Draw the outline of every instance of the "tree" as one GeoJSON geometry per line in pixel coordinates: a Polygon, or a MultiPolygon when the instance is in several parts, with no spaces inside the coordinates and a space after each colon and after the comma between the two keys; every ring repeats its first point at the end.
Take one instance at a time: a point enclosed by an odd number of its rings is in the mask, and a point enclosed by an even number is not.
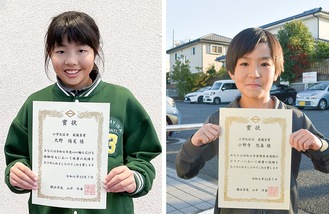
{"type": "Polygon", "coordinates": [[[228,73],[224,67],[222,68],[218,71],[216,71],[215,66],[216,65],[210,65],[210,67],[208,67],[205,73],[201,71],[197,73],[192,74],[192,77],[194,82],[194,86],[192,90],[193,91],[194,91],[200,88],[204,87],[208,85],[212,85],[216,80],[226,79],[230,79],[230,77],[228,73]]]}
{"type": "Polygon", "coordinates": [[[214,65],[212,65],[207,69],[206,74],[207,72],[210,76],[215,75],[216,75],[217,72],[214,65]]]}
{"type": "Polygon", "coordinates": [[[329,43],[327,42],[321,41],[317,41],[315,45],[316,48],[315,53],[315,61],[320,62],[325,61],[323,60],[329,59],[329,43]]]}
{"type": "Polygon", "coordinates": [[[301,75],[303,71],[311,66],[311,63],[314,58],[315,49],[314,44],[314,40],[311,34],[306,26],[299,19],[298,21],[293,21],[286,23],[282,29],[278,31],[278,39],[282,47],[284,56],[284,71],[281,75],[281,79],[285,81],[289,81],[290,82],[301,75]]]}
{"type": "Polygon", "coordinates": [[[179,98],[184,98],[185,94],[186,94],[192,90],[194,83],[191,71],[190,70],[189,61],[187,60],[183,63],[182,61],[178,60],[177,59],[174,66],[173,64],[173,69],[171,77],[174,82],[176,83],[178,91],[178,94],[179,98]]]}
{"type": "Polygon", "coordinates": [[[191,91],[196,91],[196,90],[206,86],[207,85],[207,81],[209,77],[208,75],[203,72],[199,72],[197,73],[193,73],[192,75],[193,87],[191,91]]]}
{"type": "Polygon", "coordinates": [[[219,70],[218,74],[219,73],[220,80],[221,79],[231,79],[231,77],[230,77],[228,72],[225,67],[223,67],[219,70]]]}
{"type": "MultiPolygon", "coordinates": [[[[209,72],[207,72],[211,74],[209,74],[209,78],[207,80],[207,85],[212,85],[215,81],[219,80],[230,79],[230,77],[225,67],[222,67],[220,70],[215,72],[216,73],[209,72]]],[[[212,68],[208,69],[211,71],[212,71],[212,68]]],[[[214,67],[213,68],[214,70],[214,67]]]]}

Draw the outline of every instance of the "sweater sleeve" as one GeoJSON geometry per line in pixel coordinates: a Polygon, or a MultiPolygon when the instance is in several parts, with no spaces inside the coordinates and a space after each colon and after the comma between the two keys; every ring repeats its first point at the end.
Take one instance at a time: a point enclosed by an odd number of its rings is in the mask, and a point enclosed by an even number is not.
{"type": "MultiPolygon", "coordinates": [[[[183,144],[181,148],[176,157],[176,171],[178,176],[185,179],[189,179],[197,176],[200,171],[204,166],[207,161],[210,160],[216,156],[218,149],[218,139],[206,145],[199,147],[193,145],[190,138],[183,144]]],[[[207,119],[205,123],[218,124],[219,119],[218,112],[212,115],[207,119]]]]}
{"type": "Polygon", "coordinates": [[[7,165],[5,171],[5,182],[11,191],[15,193],[23,193],[30,192],[27,190],[19,189],[11,185],[9,180],[10,170],[13,165],[15,165],[15,163],[20,162],[27,166],[31,168],[30,158],[29,154],[28,137],[27,128],[24,127],[20,124],[18,119],[16,118],[12,123],[9,130],[5,144],[4,150],[5,154],[6,164],[7,165]]]}
{"type": "Polygon", "coordinates": [[[310,158],[316,170],[326,173],[329,173],[329,153],[328,144],[329,140],[324,137],[314,126],[308,117],[304,114],[304,128],[309,130],[312,133],[318,137],[322,142],[322,147],[321,149],[317,151],[311,150],[307,150],[304,154],[310,158]]]}
{"type": "Polygon", "coordinates": [[[137,187],[135,192],[129,195],[135,197],[139,197],[144,195],[148,193],[152,186],[155,175],[155,169],[151,162],[151,160],[161,153],[161,145],[151,119],[144,109],[137,100],[132,96],[128,101],[127,105],[125,127],[124,143],[125,163],[128,168],[134,171],[135,178],[137,187]]]}
{"type": "Polygon", "coordinates": [[[191,141],[191,137],[183,144],[181,148],[176,157],[176,170],[177,174],[180,178],[189,179],[194,177],[198,175],[200,171],[204,166],[206,162],[207,161],[213,158],[216,154],[215,149],[213,148],[216,143],[218,144],[218,140],[215,141],[207,145],[200,147],[194,146],[191,141]]]}

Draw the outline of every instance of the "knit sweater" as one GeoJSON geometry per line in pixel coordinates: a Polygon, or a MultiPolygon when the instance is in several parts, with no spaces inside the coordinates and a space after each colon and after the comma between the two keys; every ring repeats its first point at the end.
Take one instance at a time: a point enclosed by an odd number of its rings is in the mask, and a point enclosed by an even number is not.
{"type": "MultiPolygon", "coordinates": [[[[266,210],[266,207],[262,210],[258,209],[246,209],[224,208],[218,208],[218,201],[216,198],[214,213],[227,214],[260,214],[264,213],[277,214],[294,214],[298,212],[298,197],[297,180],[302,154],[304,154],[311,159],[316,170],[326,173],[329,173],[329,158],[328,139],[325,139],[323,135],[319,132],[318,132],[309,119],[303,112],[293,107],[286,105],[275,97],[271,97],[274,101],[274,109],[292,109],[293,118],[292,119],[292,132],[302,129],[306,129],[320,138],[323,142],[323,148],[319,151],[308,150],[304,152],[299,152],[293,148],[292,151],[290,193],[290,210],[266,210]]],[[[216,156],[218,158],[218,147],[219,143],[218,139],[204,146],[200,147],[194,146],[189,138],[183,145],[176,158],[176,169],[178,176],[185,179],[189,179],[197,175],[206,163],[209,159],[210,160],[216,156]]],[[[206,123],[219,124],[219,111],[217,111],[207,119],[206,123]]],[[[238,97],[226,107],[231,108],[240,108],[238,101],[240,98],[238,97]]]]}

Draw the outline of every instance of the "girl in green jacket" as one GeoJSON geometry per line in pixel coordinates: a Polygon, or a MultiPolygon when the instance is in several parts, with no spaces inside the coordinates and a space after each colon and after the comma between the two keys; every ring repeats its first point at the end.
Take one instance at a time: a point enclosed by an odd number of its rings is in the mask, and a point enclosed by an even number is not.
{"type": "Polygon", "coordinates": [[[161,146],[150,118],[144,109],[128,89],[102,81],[95,61],[97,57],[101,58],[100,35],[98,28],[94,20],[88,15],[82,12],[68,11],[53,18],[46,34],[45,50],[46,54],[45,61],[46,69],[50,59],[57,77],[57,82],[29,96],[10,126],[4,149],[6,160],[5,181],[12,192],[19,193],[26,193],[38,189],[38,177],[32,170],[32,111],[32,101],[95,102],[111,103],[109,129],[108,174],[103,180],[103,187],[107,193],[107,202],[106,209],[101,210],[52,207],[32,204],[30,195],[29,206],[29,213],[41,213],[134,213],[132,197],[144,196],[151,188],[156,171],[150,161],[161,153],[161,146]]]}

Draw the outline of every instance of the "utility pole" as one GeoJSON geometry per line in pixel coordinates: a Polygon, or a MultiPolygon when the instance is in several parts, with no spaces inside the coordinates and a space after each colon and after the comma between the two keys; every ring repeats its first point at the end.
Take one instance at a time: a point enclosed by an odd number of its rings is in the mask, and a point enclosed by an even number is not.
{"type": "Polygon", "coordinates": [[[174,40],[175,42],[174,37],[174,28],[173,31],[173,36],[172,47],[176,47],[174,45],[174,40]]]}

